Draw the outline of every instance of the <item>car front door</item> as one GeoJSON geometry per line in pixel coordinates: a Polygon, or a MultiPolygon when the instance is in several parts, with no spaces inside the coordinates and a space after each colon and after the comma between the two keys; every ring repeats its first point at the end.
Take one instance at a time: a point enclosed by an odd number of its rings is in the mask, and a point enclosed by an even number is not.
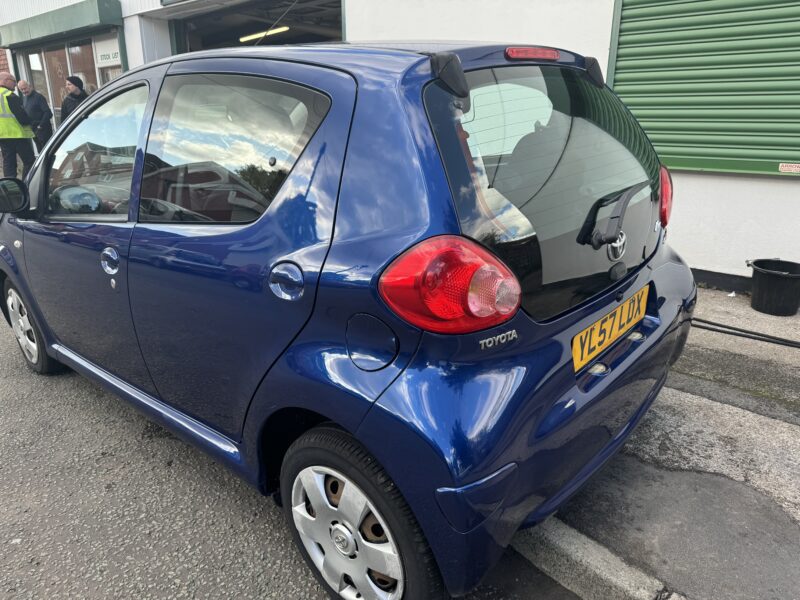
{"type": "Polygon", "coordinates": [[[147,70],[113,84],[88,100],[77,119],[72,119],[37,163],[31,179],[31,193],[37,204],[34,219],[20,220],[28,278],[36,300],[49,327],[57,339],[62,352],[73,353],[112,374],[152,394],[156,393],[139,349],[131,316],[128,292],[128,253],[136,212],[130,200],[137,195],[132,185],[141,171],[144,142],[160,81],[167,66],[147,70]]]}
{"type": "Polygon", "coordinates": [[[265,373],[306,323],[313,308],[317,280],[331,239],[335,206],[356,91],[355,81],[347,74],[315,66],[241,57],[234,59],[200,59],[176,62],[165,77],[154,114],[142,177],[138,221],[131,241],[129,278],[131,307],[143,356],[162,400],[238,440],[249,402],[265,373]]]}

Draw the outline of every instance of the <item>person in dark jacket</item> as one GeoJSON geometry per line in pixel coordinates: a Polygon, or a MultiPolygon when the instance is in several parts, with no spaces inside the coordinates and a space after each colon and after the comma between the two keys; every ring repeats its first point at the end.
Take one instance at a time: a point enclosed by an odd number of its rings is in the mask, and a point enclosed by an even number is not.
{"type": "Polygon", "coordinates": [[[53,114],[44,96],[33,88],[26,80],[20,80],[17,85],[17,88],[22,94],[23,107],[31,120],[31,125],[35,136],[34,141],[39,152],[40,152],[53,133],[53,129],[51,121],[53,114]]]}
{"type": "Polygon", "coordinates": [[[26,176],[33,164],[34,158],[33,146],[31,142],[33,135],[30,125],[30,120],[22,105],[22,101],[14,92],[16,85],[16,79],[8,72],[0,72],[0,149],[2,153],[4,177],[17,177],[17,155],[22,160],[23,166],[22,178],[26,176]]]}
{"type": "Polygon", "coordinates": [[[88,96],[84,90],[84,84],[81,78],[74,76],[70,76],[66,78],[65,85],[68,93],[62,102],[60,118],[60,123],[63,123],[67,118],[88,96]]]}

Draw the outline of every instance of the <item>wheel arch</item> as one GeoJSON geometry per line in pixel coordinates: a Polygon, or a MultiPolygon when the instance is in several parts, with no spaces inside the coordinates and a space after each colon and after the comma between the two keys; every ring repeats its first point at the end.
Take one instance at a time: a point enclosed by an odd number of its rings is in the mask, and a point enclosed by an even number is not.
{"type": "Polygon", "coordinates": [[[260,487],[265,494],[271,494],[279,490],[281,465],[288,449],[298,438],[311,429],[324,423],[328,425],[345,429],[329,418],[319,413],[309,409],[298,407],[283,407],[270,414],[261,429],[258,440],[258,458],[261,472],[260,487]]]}

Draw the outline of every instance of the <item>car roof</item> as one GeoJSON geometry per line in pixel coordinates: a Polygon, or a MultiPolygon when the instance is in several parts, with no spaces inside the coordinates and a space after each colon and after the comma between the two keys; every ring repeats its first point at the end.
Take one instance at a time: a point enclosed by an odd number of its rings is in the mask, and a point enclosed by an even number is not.
{"type": "Polygon", "coordinates": [[[357,77],[378,72],[397,77],[425,57],[438,52],[453,52],[460,55],[461,59],[466,62],[472,57],[482,57],[503,51],[509,44],[460,41],[389,41],[365,42],[334,42],[294,45],[249,46],[200,51],[173,56],[150,63],[131,71],[133,72],[156,65],[195,59],[228,58],[265,58],[314,64],[341,69],[357,77]]]}

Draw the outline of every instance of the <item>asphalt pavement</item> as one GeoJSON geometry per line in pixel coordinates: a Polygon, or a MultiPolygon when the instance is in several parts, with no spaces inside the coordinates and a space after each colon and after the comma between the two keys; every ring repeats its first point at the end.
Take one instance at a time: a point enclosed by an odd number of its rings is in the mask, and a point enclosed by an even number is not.
{"type": "MultiPolygon", "coordinates": [[[[678,593],[690,599],[800,599],[800,350],[693,329],[684,357],[678,362],[665,388],[623,451],[544,528],[519,533],[506,556],[469,600],[556,600],[624,597],[610,592],[596,572],[632,569],[632,581],[645,581],[633,597],[660,599],[678,593]]],[[[209,598],[321,599],[325,597],[295,550],[279,508],[206,456],[152,423],[122,401],[72,372],[44,378],[26,370],[10,331],[0,326],[0,598],[209,598]]],[[[729,298],[725,293],[701,290],[698,316],[789,338],[800,339],[800,318],[767,317],[750,310],[747,297],[729,298]]]]}
{"type": "MultiPolygon", "coordinates": [[[[278,507],[213,460],[139,414],[134,408],[73,372],[42,377],[26,369],[10,329],[0,322],[0,599],[164,599],[168,598],[227,599],[322,600],[326,597],[297,553],[278,507]]],[[[577,600],[574,596],[511,549],[479,588],[467,600],[577,600]]]]}

